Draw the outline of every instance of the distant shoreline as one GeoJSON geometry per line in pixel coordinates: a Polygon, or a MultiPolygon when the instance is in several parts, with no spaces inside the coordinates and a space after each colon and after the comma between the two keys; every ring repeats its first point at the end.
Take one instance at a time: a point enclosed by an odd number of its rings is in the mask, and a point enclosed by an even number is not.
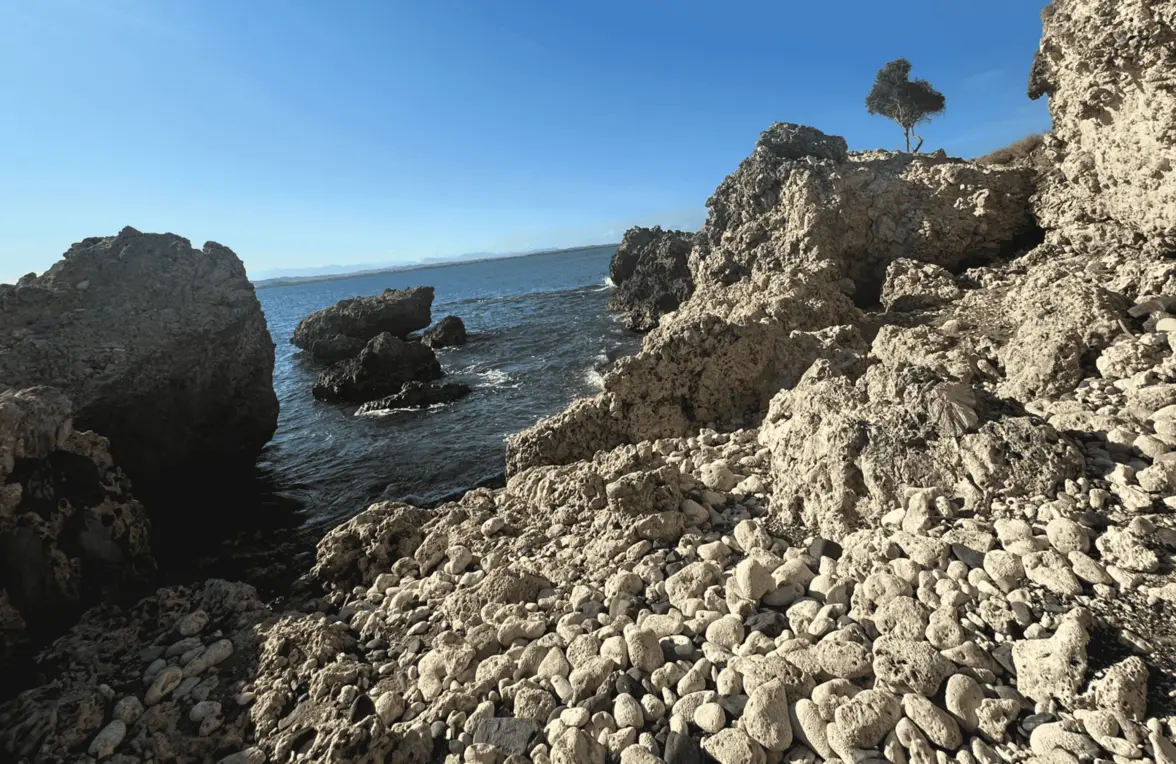
{"type": "Polygon", "coordinates": [[[255,289],[263,289],[322,282],[393,273],[442,268],[498,260],[516,259],[544,255],[567,253],[607,247],[617,247],[620,243],[606,243],[540,251],[466,259],[455,259],[451,261],[393,266],[345,273],[308,276],[275,277],[251,282],[255,289]]]}

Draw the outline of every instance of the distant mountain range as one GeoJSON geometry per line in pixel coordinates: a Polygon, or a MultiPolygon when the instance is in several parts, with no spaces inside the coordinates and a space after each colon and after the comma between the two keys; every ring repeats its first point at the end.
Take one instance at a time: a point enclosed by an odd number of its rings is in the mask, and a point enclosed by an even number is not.
{"type": "Polygon", "coordinates": [[[382,266],[353,265],[349,266],[331,265],[305,268],[273,269],[259,273],[259,278],[250,278],[255,287],[259,288],[333,280],[384,273],[416,270],[499,259],[507,259],[619,246],[617,242],[556,249],[546,249],[512,253],[470,253],[454,256],[438,256],[423,258],[414,262],[382,266]]]}

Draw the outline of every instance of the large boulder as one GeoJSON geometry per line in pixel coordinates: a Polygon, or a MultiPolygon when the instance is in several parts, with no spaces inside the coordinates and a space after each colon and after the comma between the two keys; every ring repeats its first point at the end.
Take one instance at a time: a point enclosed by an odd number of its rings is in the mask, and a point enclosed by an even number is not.
{"type": "Polygon", "coordinates": [[[694,287],[688,261],[694,234],[680,231],[635,227],[626,232],[610,264],[610,279],[616,287],[608,308],[620,314],[626,326],[632,331],[647,332],[656,326],[661,316],[677,309],[693,292],[694,287]]]}
{"type": "Polygon", "coordinates": [[[72,429],[69,399],[53,388],[41,387],[0,392],[0,660],[8,659],[35,634],[48,635],[69,622],[81,609],[125,588],[143,584],[155,569],[148,542],[149,526],[143,507],[130,495],[128,482],[114,465],[107,440],[91,432],[77,432],[72,429]]]}
{"type": "Polygon", "coordinates": [[[370,340],[357,356],[331,365],[319,374],[313,386],[313,395],[320,400],[353,403],[363,403],[399,393],[406,384],[413,381],[428,381],[440,378],[443,372],[431,348],[419,342],[406,342],[388,333],[383,333],[370,340]]]}
{"type": "Polygon", "coordinates": [[[1171,80],[1176,53],[1176,5],[1152,0],[1056,0],[1043,11],[1044,30],[1030,79],[1030,97],[1048,95],[1053,128],[1044,145],[1054,170],[1043,179],[1037,212],[1044,227],[1056,230],[1058,240],[1104,254],[1114,246],[1162,254],[1176,250],[1176,91],[1171,80]]]}
{"type": "Polygon", "coordinates": [[[468,341],[464,323],[459,316],[450,315],[445,317],[423,333],[421,341],[433,348],[463,345],[468,341]]]}
{"type": "Polygon", "coordinates": [[[909,361],[887,358],[856,378],[822,361],[813,364],[794,388],[778,393],[760,430],[760,442],[772,451],[773,509],[788,522],[799,524],[829,538],[839,539],[858,528],[876,526],[885,513],[905,502],[907,488],[916,487],[934,491],[970,508],[984,507],[996,495],[1052,494],[1067,480],[1082,476],[1085,462],[1075,445],[1048,425],[1030,417],[1009,415],[998,403],[985,399],[971,386],[909,361]]]}
{"type": "Polygon", "coordinates": [[[778,122],[762,134],[752,154],[722,183],[708,202],[709,220],[694,238],[689,262],[695,293],[646,337],[641,353],[622,362],[605,380],[603,392],[512,437],[508,443],[508,470],[515,471],[540,464],[563,464],[624,443],[688,434],[704,427],[754,426],[761,420],[774,393],[791,386],[814,358],[834,356],[862,341],[830,328],[859,322],[860,309],[878,304],[889,265],[900,258],[956,272],[1019,250],[1037,231],[1031,215],[1032,171],[1021,168],[993,168],[948,158],[885,152],[848,153],[844,139],[807,127],[778,122]]]}
{"type": "Polygon", "coordinates": [[[0,287],[0,378],[7,387],[56,386],[72,401],[74,422],[79,429],[96,431],[110,440],[115,460],[138,483],[181,473],[207,475],[250,467],[277,427],[278,403],[272,386],[274,347],[259,303],[240,260],[230,249],[210,241],[200,250],[175,234],[146,234],[127,227],[114,237],[90,238],[72,246],[62,259],[39,277],[27,276],[14,286],[0,287]]]}
{"type": "Polygon", "coordinates": [[[290,339],[293,344],[311,353],[318,360],[332,362],[354,357],[376,336],[386,333],[403,340],[411,333],[428,327],[431,320],[431,308],[434,296],[434,287],[423,286],[403,290],[387,289],[379,295],[350,298],[311,314],[301,320],[290,339]]]}

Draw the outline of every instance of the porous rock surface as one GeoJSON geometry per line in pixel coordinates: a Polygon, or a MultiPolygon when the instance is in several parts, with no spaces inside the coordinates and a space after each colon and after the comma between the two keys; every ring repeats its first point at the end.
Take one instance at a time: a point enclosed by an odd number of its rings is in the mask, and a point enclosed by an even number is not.
{"type": "Polygon", "coordinates": [[[1176,250],[1176,87],[1172,75],[1176,54],[1176,9],[1170,3],[1147,0],[1101,0],[1097,2],[1055,2],[1043,11],[1044,31],[1030,79],[1030,96],[1048,95],[1053,128],[1044,145],[1053,170],[1044,176],[1037,213],[1045,224],[1070,243],[1097,251],[1117,247],[1145,248],[1157,255],[1176,250]]]}
{"type": "Polygon", "coordinates": [[[71,403],[60,391],[45,387],[0,391],[0,660],[9,661],[20,647],[69,623],[82,607],[92,605],[109,595],[148,581],[155,565],[149,550],[149,525],[143,507],[130,495],[128,481],[114,465],[107,440],[91,432],[74,431],[71,420],[71,403]]]}
{"type": "Polygon", "coordinates": [[[434,287],[423,286],[403,290],[387,289],[378,295],[349,298],[308,315],[300,321],[291,338],[291,343],[309,352],[319,361],[334,362],[354,357],[362,351],[369,341],[384,333],[403,340],[411,333],[428,327],[431,321],[431,308],[434,296],[434,287]]]}
{"type": "Polygon", "coordinates": [[[754,151],[708,200],[709,220],[695,238],[689,262],[695,288],[693,296],[646,338],[642,350],[605,378],[604,392],[509,439],[508,472],[545,462],[587,458],[597,451],[650,438],[684,435],[703,426],[755,425],[762,418],[772,394],[795,379],[829,342],[811,333],[858,321],[859,307],[878,302],[888,265],[899,257],[955,270],[1008,252],[1035,230],[1028,203],[1033,186],[1030,170],[988,168],[962,161],[882,152],[849,153],[844,140],[809,127],[780,123],[763,132],[754,151]]]}
{"type": "Polygon", "coordinates": [[[610,263],[609,278],[616,287],[607,309],[620,314],[627,328],[639,332],[647,332],[656,326],[661,316],[673,311],[693,293],[694,285],[688,262],[694,235],[683,231],[636,227],[627,230],[610,263]]]}
{"type": "MultiPolygon", "coordinates": [[[[1145,247],[1092,252],[1053,231],[1030,253],[991,251],[979,262],[946,244],[942,258],[910,239],[867,267],[797,248],[777,274],[764,258],[735,258],[787,235],[787,194],[766,171],[733,183],[765,189],[719,217],[742,222],[712,251],[696,244],[692,268],[730,281],[696,279],[696,294],[648,336],[643,354],[621,365],[602,399],[574,405],[560,426],[532,431],[502,490],[478,489],[432,510],[381,501],[326,535],[298,595],[270,613],[248,587],[220,582],[162,590],[130,611],[99,610],[39,659],[48,683],[0,707],[0,746],[19,761],[418,762],[720,764],[1099,762],[1175,763],[1176,527],[1176,265],[1145,247]],[[882,286],[899,256],[946,268],[961,294],[888,309],[859,299],[862,286],[882,286]]],[[[854,161],[837,139],[786,125],[769,130],[754,161],[812,188],[844,182],[854,161]]],[[[889,156],[876,160],[915,175],[983,171],[947,162],[889,156]]],[[[942,220],[946,184],[910,211],[911,219],[942,220]]],[[[1058,0],[1056,12],[1102,8],[1100,0],[1058,0]]],[[[904,280],[916,293],[944,280],[904,280]]],[[[814,247],[843,246],[814,234],[814,247]]]]}
{"type": "Polygon", "coordinates": [[[70,399],[77,429],[92,430],[109,439],[118,464],[133,478],[143,480],[174,472],[250,467],[277,427],[278,403],[272,385],[274,350],[262,310],[240,260],[229,248],[210,242],[195,250],[187,239],[171,234],[145,234],[128,227],[114,237],[90,238],[72,246],[62,259],[39,277],[27,275],[14,286],[0,284],[0,385],[17,389],[40,385],[54,385],[70,399]]]}

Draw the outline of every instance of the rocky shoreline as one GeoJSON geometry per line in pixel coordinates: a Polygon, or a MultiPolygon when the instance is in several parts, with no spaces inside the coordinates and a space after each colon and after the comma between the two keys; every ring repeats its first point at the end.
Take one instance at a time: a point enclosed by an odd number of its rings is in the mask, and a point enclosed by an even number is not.
{"type": "MultiPolygon", "coordinates": [[[[1175,93],[1176,9],[1146,0],[1058,0],[1048,8],[1029,92],[1049,96],[1054,128],[1029,162],[994,167],[938,156],[848,151],[844,140],[801,125],[774,124],[708,203],[710,218],[689,246],[690,295],[674,309],[657,311],[640,353],[619,363],[600,393],[510,439],[505,488],[481,488],[433,509],[380,501],[328,533],[317,546],[314,566],[285,596],[266,603],[249,584],[217,580],[161,589],[130,607],[99,605],[36,659],[41,683],[0,707],[0,750],[13,761],[352,762],[719,764],[1176,763],[1176,572],[1176,178],[1175,93]]],[[[0,465],[8,485],[40,485],[24,462],[79,451],[114,481],[98,435],[70,434],[58,407],[6,392],[0,406],[0,465]]],[[[7,487],[5,513],[26,495],[7,487]]]]}

